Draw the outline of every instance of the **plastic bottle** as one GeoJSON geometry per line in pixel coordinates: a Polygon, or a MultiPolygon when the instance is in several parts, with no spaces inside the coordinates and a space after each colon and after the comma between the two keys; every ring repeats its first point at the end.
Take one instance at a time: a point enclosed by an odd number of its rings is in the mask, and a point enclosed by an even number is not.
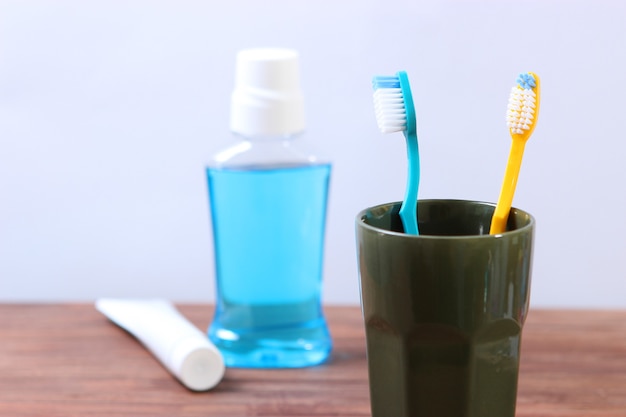
{"type": "Polygon", "coordinates": [[[217,290],[215,315],[208,332],[211,340],[223,354],[227,366],[272,368],[299,367],[319,364],[328,357],[332,344],[321,306],[322,269],[327,200],[331,169],[330,162],[301,146],[300,136],[305,127],[303,101],[300,87],[298,53],[288,49],[251,49],[241,51],[237,56],[235,83],[231,104],[231,130],[240,138],[235,145],[216,154],[207,168],[207,173],[214,242],[217,290]]]}

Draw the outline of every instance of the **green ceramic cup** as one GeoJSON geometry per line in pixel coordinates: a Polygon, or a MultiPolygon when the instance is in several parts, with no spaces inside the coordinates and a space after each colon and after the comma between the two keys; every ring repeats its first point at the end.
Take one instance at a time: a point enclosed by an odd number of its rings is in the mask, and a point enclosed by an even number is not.
{"type": "Polygon", "coordinates": [[[532,260],[532,247],[535,222],[532,215],[513,208],[508,220],[507,231],[499,235],[488,235],[494,204],[456,200],[420,200],[418,204],[419,237],[405,234],[398,214],[400,202],[368,208],[357,215],[356,226],[362,307],[366,333],[371,408],[373,417],[514,417],[515,413],[522,327],[528,311],[532,260]]]}

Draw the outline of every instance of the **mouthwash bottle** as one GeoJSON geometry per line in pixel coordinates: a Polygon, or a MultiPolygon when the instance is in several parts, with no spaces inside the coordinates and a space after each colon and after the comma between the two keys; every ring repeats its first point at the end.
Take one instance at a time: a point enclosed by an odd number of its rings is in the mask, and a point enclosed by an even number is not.
{"type": "Polygon", "coordinates": [[[239,52],[236,65],[235,86],[231,101],[231,129],[238,137],[238,142],[229,148],[217,153],[206,169],[207,174],[214,242],[217,292],[215,315],[207,334],[223,355],[226,365],[231,367],[284,368],[311,366],[323,362],[330,354],[332,343],[321,304],[323,254],[326,213],[331,164],[304,147],[300,138],[305,126],[302,94],[300,89],[298,53],[288,49],[252,49],[239,52]]]}

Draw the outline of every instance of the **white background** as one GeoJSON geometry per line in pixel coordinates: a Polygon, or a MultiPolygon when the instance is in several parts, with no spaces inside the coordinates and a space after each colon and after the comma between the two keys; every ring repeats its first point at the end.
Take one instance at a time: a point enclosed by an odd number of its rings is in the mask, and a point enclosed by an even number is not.
{"type": "Polygon", "coordinates": [[[230,144],[228,113],[236,51],[247,47],[280,46],[299,49],[309,137],[334,160],[326,239],[324,297],[326,303],[359,303],[353,217],[364,207],[403,198],[405,179],[405,146],[402,134],[379,134],[372,108],[371,76],[408,71],[416,104],[422,164],[421,198],[459,198],[496,201],[511,141],[503,121],[509,90],[519,72],[534,71],[542,77],[542,102],[538,126],[527,146],[514,205],[533,213],[538,219],[531,303],[543,307],[626,307],[626,162],[626,3],[612,0],[565,1],[445,0],[198,1],[0,1],[0,301],[88,301],[101,296],[165,297],[177,301],[212,301],[214,297],[213,257],[204,164],[214,151],[230,144]]]}

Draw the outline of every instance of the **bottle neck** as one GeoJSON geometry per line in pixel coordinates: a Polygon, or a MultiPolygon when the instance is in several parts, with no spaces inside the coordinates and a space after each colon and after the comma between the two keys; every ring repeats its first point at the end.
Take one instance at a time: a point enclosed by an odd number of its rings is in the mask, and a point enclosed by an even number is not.
{"type": "Polygon", "coordinates": [[[315,165],[329,163],[326,158],[320,158],[318,152],[309,145],[307,140],[297,140],[301,133],[289,135],[243,135],[233,132],[240,140],[234,145],[216,154],[213,159],[211,165],[218,167],[235,167],[269,165],[283,166],[290,165],[315,165]]]}
{"type": "Polygon", "coordinates": [[[278,135],[245,135],[235,132],[232,133],[240,139],[247,142],[260,143],[258,144],[266,143],[291,142],[300,137],[301,133],[278,135]]]}

